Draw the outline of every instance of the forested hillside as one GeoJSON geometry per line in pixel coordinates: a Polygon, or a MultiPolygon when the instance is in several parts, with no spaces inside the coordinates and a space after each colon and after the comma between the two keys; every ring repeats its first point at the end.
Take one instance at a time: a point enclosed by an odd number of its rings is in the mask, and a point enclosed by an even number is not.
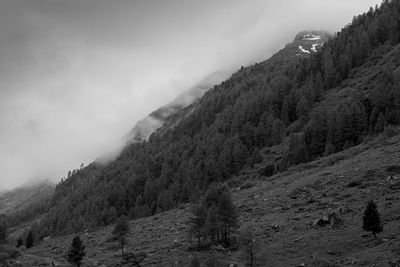
{"type": "Polygon", "coordinates": [[[28,185],[0,194],[0,214],[4,214],[10,217],[12,224],[17,224],[22,222],[29,221],[38,214],[40,214],[44,212],[48,209],[48,205],[54,191],[55,184],[48,181],[43,181],[36,184],[28,185]]]}
{"type": "Polygon", "coordinates": [[[371,9],[366,13],[354,18],[352,22],[328,41],[316,53],[303,53],[299,56],[287,56],[287,50],[282,50],[268,60],[239,70],[230,78],[206,93],[199,102],[186,108],[144,142],[132,144],[124,149],[117,159],[106,166],[100,166],[94,163],[72,175],[57,186],[48,215],[39,225],[43,235],[48,234],[59,235],[110,224],[120,215],[125,214],[132,218],[142,217],[173,208],[184,202],[195,201],[214,182],[226,181],[245,169],[254,167],[268,157],[269,148],[278,146],[280,155],[275,159],[271,173],[283,171],[291,166],[337,152],[358,144],[368,137],[383,131],[390,125],[398,125],[400,119],[400,0],[385,1],[380,8],[371,9]]]}
{"type": "Polygon", "coordinates": [[[148,140],[151,134],[163,125],[165,121],[169,118],[177,114],[183,109],[188,106],[202,97],[207,90],[219,81],[224,80],[222,79],[228,75],[223,71],[217,71],[207,76],[194,86],[188,90],[184,92],[177,97],[171,102],[163,106],[152,112],[147,116],[143,119],[137,122],[133,128],[127,133],[124,139],[129,144],[133,142],[140,142],[148,140]]]}

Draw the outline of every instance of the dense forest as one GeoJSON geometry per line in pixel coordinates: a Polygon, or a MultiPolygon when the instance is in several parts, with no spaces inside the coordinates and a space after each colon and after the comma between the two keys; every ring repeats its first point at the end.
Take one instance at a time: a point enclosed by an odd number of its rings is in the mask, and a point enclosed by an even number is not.
{"type": "Polygon", "coordinates": [[[267,152],[266,147],[280,146],[282,156],[274,162],[271,174],[283,171],[292,166],[334,153],[358,144],[369,137],[384,131],[385,127],[399,124],[400,120],[400,0],[383,1],[380,7],[372,8],[366,13],[354,18],[352,22],[334,36],[317,52],[307,57],[297,57],[285,58],[280,51],[268,60],[239,70],[228,79],[207,92],[199,102],[190,106],[173,118],[147,141],[130,145],[123,150],[116,160],[105,166],[94,163],[75,172],[58,184],[45,216],[38,226],[40,236],[66,234],[113,223],[122,214],[132,219],[150,215],[176,207],[181,203],[197,202],[211,184],[228,180],[246,168],[251,168],[262,162],[267,152]]]}

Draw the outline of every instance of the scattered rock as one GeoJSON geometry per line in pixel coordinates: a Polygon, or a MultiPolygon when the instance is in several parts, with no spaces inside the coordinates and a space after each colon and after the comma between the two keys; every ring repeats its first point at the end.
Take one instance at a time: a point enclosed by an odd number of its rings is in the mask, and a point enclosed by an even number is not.
{"type": "Polygon", "coordinates": [[[275,224],[270,226],[272,227],[271,228],[277,232],[279,231],[281,227],[279,226],[281,225],[275,224]]]}
{"type": "Polygon", "coordinates": [[[227,250],[221,245],[217,245],[216,247],[215,245],[215,250],[224,252],[227,250]]]}
{"type": "Polygon", "coordinates": [[[347,187],[348,187],[352,188],[350,187],[356,187],[361,186],[362,183],[359,181],[350,181],[352,182],[348,183],[347,187]]]}
{"type": "Polygon", "coordinates": [[[181,244],[179,241],[179,240],[175,239],[173,242],[172,248],[176,248],[182,245],[181,244]]]}
{"type": "Polygon", "coordinates": [[[313,222],[313,226],[319,226],[321,227],[329,225],[330,227],[334,227],[343,223],[343,220],[339,215],[340,212],[335,211],[331,211],[328,215],[323,215],[319,218],[313,222]]]}
{"type": "Polygon", "coordinates": [[[274,212],[282,210],[282,207],[280,206],[276,206],[278,207],[274,207],[273,210],[274,212]]]}

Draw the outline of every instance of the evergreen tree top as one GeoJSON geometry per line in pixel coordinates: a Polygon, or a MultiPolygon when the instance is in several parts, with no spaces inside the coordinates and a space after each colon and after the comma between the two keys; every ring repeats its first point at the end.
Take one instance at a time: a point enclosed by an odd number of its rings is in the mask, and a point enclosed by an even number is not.
{"type": "Polygon", "coordinates": [[[82,242],[79,236],[75,236],[73,239],[72,243],[67,255],[67,260],[71,263],[77,264],[79,266],[83,258],[86,254],[85,249],[85,247],[82,242]]]}
{"type": "Polygon", "coordinates": [[[130,231],[129,226],[129,222],[126,216],[122,215],[117,221],[114,228],[113,233],[114,236],[124,236],[130,231]]]}

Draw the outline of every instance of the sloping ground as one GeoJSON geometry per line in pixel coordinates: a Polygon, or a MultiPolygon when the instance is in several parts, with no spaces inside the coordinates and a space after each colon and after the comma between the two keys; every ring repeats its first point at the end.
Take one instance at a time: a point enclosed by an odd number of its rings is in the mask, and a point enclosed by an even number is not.
{"type": "MultiPolygon", "coordinates": [[[[400,250],[400,136],[389,138],[381,136],[370,142],[310,163],[291,168],[287,172],[266,178],[262,177],[249,182],[254,185],[246,190],[235,189],[233,196],[239,212],[241,229],[250,226],[255,230],[258,247],[256,257],[258,266],[399,266],[400,250]],[[371,234],[362,231],[362,215],[368,199],[375,200],[381,213],[384,230],[375,241],[371,234]],[[313,226],[313,222],[334,209],[343,220],[343,224],[335,227],[313,226]]],[[[196,253],[203,261],[211,255],[209,251],[194,252],[187,249],[189,245],[186,233],[187,223],[191,210],[188,206],[131,222],[132,230],[129,239],[128,251],[147,254],[140,266],[188,266],[191,258],[196,253]]],[[[96,232],[80,234],[87,247],[87,255],[84,266],[115,266],[119,261],[119,250],[116,243],[110,240],[111,227],[96,232]]],[[[62,257],[66,252],[73,236],[66,236],[43,241],[35,247],[23,252],[23,256],[18,259],[20,266],[45,266],[53,263],[59,266],[66,264],[62,257]]],[[[233,263],[244,267],[243,249],[236,251],[215,252],[218,258],[228,264],[233,263]]]]}

